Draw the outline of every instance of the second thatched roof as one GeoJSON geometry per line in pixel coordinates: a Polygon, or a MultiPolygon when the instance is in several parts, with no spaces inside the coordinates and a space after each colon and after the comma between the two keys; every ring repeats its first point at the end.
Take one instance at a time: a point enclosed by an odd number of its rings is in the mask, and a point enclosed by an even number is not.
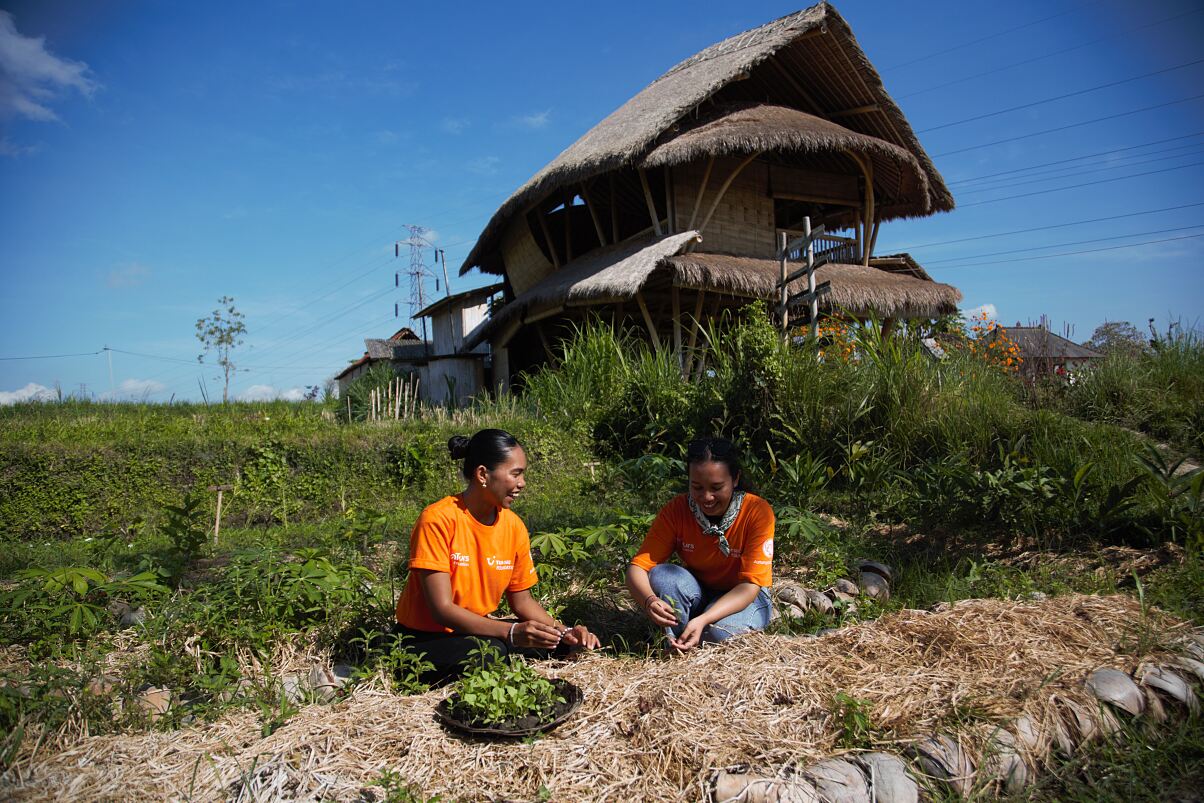
{"type": "MultiPolygon", "coordinates": [[[[963,294],[953,286],[871,266],[844,264],[825,264],[815,271],[816,283],[831,281],[831,292],[819,299],[819,309],[828,312],[840,312],[860,316],[872,314],[880,318],[932,318],[955,312],[963,294]]],[[[708,253],[691,253],[667,258],[663,262],[673,271],[675,283],[682,286],[730,293],[746,297],[776,301],[780,266],[776,260],[708,253]]],[[[807,289],[803,280],[797,280],[787,288],[790,295],[807,289]]]]}

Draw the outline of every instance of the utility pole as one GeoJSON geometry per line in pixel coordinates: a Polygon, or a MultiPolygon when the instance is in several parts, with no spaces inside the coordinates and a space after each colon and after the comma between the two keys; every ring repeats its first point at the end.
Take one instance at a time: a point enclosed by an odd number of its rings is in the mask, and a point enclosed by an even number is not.
{"type": "MultiPolygon", "coordinates": [[[[410,265],[408,273],[410,288],[410,297],[409,302],[411,318],[426,305],[424,281],[431,273],[423,261],[422,250],[426,248],[434,249],[433,244],[425,237],[429,230],[419,225],[405,225],[409,233],[408,239],[395,243],[395,257],[400,257],[400,245],[408,245],[410,250],[410,265]]],[[[427,341],[426,320],[422,320],[422,337],[425,345],[427,341]]],[[[399,315],[398,307],[395,303],[395,317],[399,315]]],[[[395,286],[399,277],[395,274],[395,286]]]]}
{"type": "Polygon", "coordinates": [[[110,381],[110,400],[115,401],[115,392],[114,377],[112,363],[112,351],[106,344],[103,349],[106,353],[108,361],[108,369],[110,381]]]}

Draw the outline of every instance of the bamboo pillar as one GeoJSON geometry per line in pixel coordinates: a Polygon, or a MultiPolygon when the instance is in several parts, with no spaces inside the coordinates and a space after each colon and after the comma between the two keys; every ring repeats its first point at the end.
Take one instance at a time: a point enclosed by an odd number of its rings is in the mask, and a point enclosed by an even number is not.
{"type": "Polygon", "coordinates": [[[673,322],[673,331],[674,351],[677,357],[680,372],[684,367],[684,356],[682,350],[682,329],[680,316],[681,312],[680,307],[679,287],[674,283],[671,292],[671,311],[673,322]]]}
{"type": "Polygon", "coordinates": [[[709,157],[705,171],[697,193],[692,213],[688,224],[687,225],[687,230],[693,229],[695,221],[696,221],[714,163],[714,155],[709,157]]]}
{"type": "Polygon", "coordinates": [[[698,228],[700,234],[706,227],[717,208],[719,203],[731,184],[744,168],[760,155],[759,151],[751,154],[742,161],[732,172],[721,186],[711,204],[707,214],[702,223],[698,228]]]}
{"type": "Polygon", "coordinates": [[[655,349],[659,350],[661,346],[655,325],[641,290],[636,292],[636,299],[645,323],[650,335],[652,343],[655,349]]]}
{"type": "Polygon", "coordinates": [[[660,223],[659,216],[656,211],[655,204],[644,168],[637,168],[647,206],[656,236],[662,236],[663,232],[660,223]]]}

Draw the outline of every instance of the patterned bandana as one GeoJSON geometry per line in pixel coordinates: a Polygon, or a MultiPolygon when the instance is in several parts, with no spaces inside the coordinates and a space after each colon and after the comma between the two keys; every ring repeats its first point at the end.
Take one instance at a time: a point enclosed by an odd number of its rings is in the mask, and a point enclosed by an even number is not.
{"type": "Polygon", "coordinates": [[[726,532],[739,514],[745,493],[741,491],[735,491],[727,510],[718,525],[712,524],[699,507],[692,495],[687,494],[688,505],[704,535],[718,537],[718,547],[725,557],[730,556],[731,548],[726,536],[726,532]]]}

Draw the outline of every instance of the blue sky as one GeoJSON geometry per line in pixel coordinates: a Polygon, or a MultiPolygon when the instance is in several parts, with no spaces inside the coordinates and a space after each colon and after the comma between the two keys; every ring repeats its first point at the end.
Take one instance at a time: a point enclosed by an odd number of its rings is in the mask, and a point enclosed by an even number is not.
{"type": "MultiPolygon", "coordinates": [[[[293,395],[330,377],[362,352],[364,336],[387,336],[399,326],[392,309],[409,296],[392,285],[409,260],[392,257],[405,223],[425,225],[446,252],[455,291],[487,283],[491,276],[454,274],[489,216],[507,195],[586,130],[678,61],[717,41],[800,8],[786,2],[614,2],[606,4],[192,3],[0,1],[0,272],[0,403],[43,387],[107,398],[198,399],[203,376],[212,399],[222,391],[217,369],[198,366],[194,322],[229,294],[245,314],[248,332],[231,395],[247,398],[293,395]],[[49,358],[98,350],[112,347],[112,381],[106,355],[49,358]]],[[[1103,320],[1199,323],[1204,291],[1204,8],[1192,0],[1152,0],[1139,10],[1124,2],[935,2],[922,3],[845,2],[837,5],[953,191],[960,207],[951,213],[883,226],[878,253],[908,250],[937,278],[963,290],[965,309],[988,307],[1007,325],[1047,314],[1057,329],[1067,322],[1081,341],[1103,320]]]]}

